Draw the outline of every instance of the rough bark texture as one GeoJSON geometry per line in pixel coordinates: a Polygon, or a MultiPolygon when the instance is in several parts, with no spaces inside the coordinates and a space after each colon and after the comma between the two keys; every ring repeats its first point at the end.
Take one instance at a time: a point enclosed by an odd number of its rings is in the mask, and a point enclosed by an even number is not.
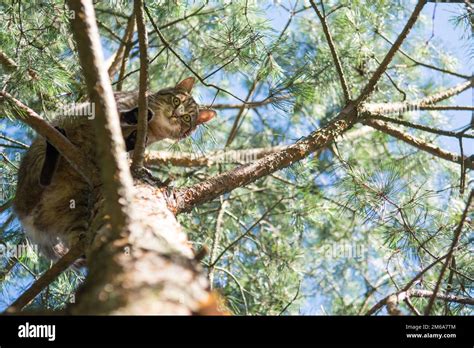
{"type": "Polygon", "coordinates": [[[195,185],[172,192],[168,199],[170,208],[176,213],[188,211],[195,206],[211,200],[238,187],[244,186],[278,170],[282,169],[308,156],[312,153],[320,149],[327,147],[336,137],[341,135],[351,128],[355,121],[357,112],[353,107],[348,110],[343,110],[340,115],[326,126],[314,132],[307,137],[284,149],[266,156],[261,159],[249,164],[243,165],[235,169],[216,176],[195,185]]]}
{"type": "MultiPolygon", "coordinates": [[[[419,1],[410,19],[378,68],[355,102],[348,102],[337,117],[324,126],[292,145],[272,151],[252,163],[241,166],[192,186],[165,193],[143,181],[136,181],[134,188],[126,159],[117,113],[107,72],[102,60],[102,53],[92,2],[69,0],[69,5],[75,12],[73,30],[90,97],[97,106],[96,127],[103,185],[94,187],[94,212],[90,227],[92,245],[87,250],[89,273],[84,287],[79,291],[77,303],[69,308],[68,312],[74,314],[209,314],[220,313],[218,305],[209,289],[208,283],[174,215],[211,200],[236,188],[244,186],[276,171],[289,166],[328,146],[339,136],[344,135],[358,120],[362,104],[370,95],[398,49],[414,24],[426,0],[419,1]]],[[[374,120],[363,120],[369,125],[434,154],[435,149],[398,133],[387,125],[378,128],[369,122],[379,122],[374,120]]],[[[471,86],[472,80],[465,84],[427,101],[426,105],[445,99],[471,86]]],[[[437,148],[435,153],[443,158],[458,162],[451,154],[440,153],[437,148]]],[[[157,33],[167,47],[171,49],[155,26],[157,33]]]]}
{"type": "Polygon", "coordinates": [[[202,274],[184,235],[174,216],[168,209],[160,191],[147,183],[139,182],[133,188],[117,112],[107,71],[102,59],[102,54],[93,6],[90,0],[69,0],[69,7],[76,12],[72,27],[91,101],[96,103],[97,114],[95,118],[99,153],[97,162],[101,164],[102,186],[96,188],[94,194],[94,210],[89,233],[92,243],[87,249],[89,273],[83,288],[79,291],[77,303],[67,310],[72,314],[183,314],[200,313],[204,310],[216,312],[217,306],[209,308],[212,296],[208,290],[207,280],[202,274]]]}
{"type": "MultiPolygon", "coordinates": [[[[204,307],[213,301],[213,296],[209,293],[207,280],[187,241],[186,236],[174,216],[168,209],[161,191],[144,182],[136,182],[133,199],[133,204],[139,212],[128,236],[105,243],[100,240],[108,234],[108,219],[104,209],[104,197],[99,193],[96,202],[97,212],[92,223],[91,229],[99,232],[90,254],[90,273],[85,287],[80,290],[76,306],[70,308],[70,313],[77,314],[201,314],[204,307]]],[[[214,312],[218,312],[216,302],[214,312]]]]}

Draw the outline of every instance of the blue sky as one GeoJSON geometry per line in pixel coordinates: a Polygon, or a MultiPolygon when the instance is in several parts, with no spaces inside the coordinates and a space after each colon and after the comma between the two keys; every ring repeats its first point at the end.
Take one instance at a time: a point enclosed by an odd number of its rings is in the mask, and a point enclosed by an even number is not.
{"type": "MultiPolygon", "coordinates": [[[[442,41],[447,51],[452,53],[460,62],[458,72],[469,75],[474,71],[472,62],[469,58],[468,50],[466,46],[466,42],[460,39],[463,32],[461,28],[455,28],[450,19],[453,15],[453,5],[443,4],[436,5],[436,14],[434,20],[434,40],[442,41]]],[[[452,111],[445,112],[447,117],[450,121],[447,127],[449,129],[456,129],[466,125],[470,122],[472,113],[469,111],[452,111]]],[[[288,14],[285,10],[272,10],[267,13],[275,30],[279,31],[286,22],[288,14]]],[[[456,105],[473,105],[473,91],[470,89],[450,100],[449,103],[456,105]]],[[[439,141],[440,145],[447,150],[459,153],[459,147],[457,139],[442,137],[439,141]]],[[[304,307],[303,311],[313,314],[321,313],[320,305],[324,303],[322,297],[314,299],[304,307]]],[[[430,3],[424,7],[423,13],[427,18],[431,19],[436,4],[430,3]]],[[[467,154],[474,154],[474,140],[464,140],[464,149],[467,154]]],[[[243,88],[239,87],[232,91],[241,96],[245,96],[246,92],[243,88]]],[[[431,25],[428,25],[424,34],[427,40],[431,37],[431,25]]],[[[449,85],[454,85],[460,82],[459,79],[448,77],[449,85]]],[[[9,136],[16,137],[12,132],[17,128],[7,128],[7,133],[9,136]]],[[[426,74],[440,75],[440,73],[426,70],[426,74]]],[[[12,298],[16,296],[15,291],[9,291],[8,295],[12,298]]],[[[7,304],[0,301],[0,309],[7,304]]],[[[20,288],[26,285],[26,279],[25,284],[15,284],[20,288]]],[[[229,115],[235,111],[230,111],[225,114],[229,115]]],[[[111,53],[105,52],[106,56],[111,53]]],[[[3,214],[2,218],[7,215],[3,214]]]]}

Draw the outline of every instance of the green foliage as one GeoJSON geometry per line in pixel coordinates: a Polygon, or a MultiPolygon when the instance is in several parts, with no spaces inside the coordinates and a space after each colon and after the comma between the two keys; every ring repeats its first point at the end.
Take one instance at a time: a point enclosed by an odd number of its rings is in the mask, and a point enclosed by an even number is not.
{"type": "MultiPolygon", "coordinates": [[[[380,132],[370,131],[358,138],[338,138],[335,145],[292,166],[196,208],[178,218],[196,249],[213,246],[217,233],[220,238],[215,250],[214,286],[225,295],[229,307],[235,314],[363,314],[378,300],[402,287],[425,266],[447,251],[464,205],[459,193],[459,166],[417,150],[380,132]]],[[[145,1],[153,19],[174,50],[207,83],[219,86],[220,90],[199,84],[193,94],[202,104],[241,103],[256,82],[250,101],[275,100],[258,108],[245,110],[235,140],[228,149],[246,149],[290,144],[330,121],[343,105],[342,92],[331,53],[317,16],[304,2],[242,1],[145,1]]],[[[12,71],[0,70],[0,86],[45,117],[62,105],[85,99],[85,90],[68,22],[70,14],[62,1],[11,1],[0,4],[0,50],[15,61],[17,68],[12,71]]],[[[352,96],[356,97],[391,46],[380,34],[393,42],[413,9],[409,1],[341,1],[324,1],[324,11],[349,84],[352,96]]],[[[417,99],[454,83],[422,70],[403,54],[397,54],[389,68],[379,83],[371,102],[402,101],[403,96],[396,87],[404,91],[408,99],[417,99]]],[[[188,140],[174,144],[163,142],[152,148],[176,153],[191,152],[197,156],[223,149],[239,109],[219,110],[219,116],[188,140]]],[[[150,88],[154,90],[169,86],[193,74],[160,40],[147,18],[149,34],[150,88]]],[[[106,59],[117,50],[132,11],[132,3],[125,1],[100,1],[95,6],[106,59]]],[[[14,265],[0,280],[0,309],[7,306],[50,264],[34,253],[13,261],[14,265]]],[[[428,45],[422,31],[430,24],[425,15],[404,44],[402,49],[414,59],[453,71],[459,67],[456,57],[445,50],[442,42],[434,39],[428,45]]],[[[472,295],[473,262],[467,248],[472,239],[472,221],[465,228],[455,260],[457,270],[451,278],[450,294],[467,297],[472,295]]],[[[164,179],[171,177],[175,187],[190,185],[235,167],[239,159],[206,167],[187,168],[168,166],[153,168],[156,175],[164,179]]],[[[83,276],[68,270],[33,302],[32,306],[58,309],[66,306],[83,276]]],[[[29,144],[34,134],[17,121],[18,111],[3,102],[0,108],[1,134],[29,144]]],[[[25,242],[22,230],[10,208],[0,214],[1,242],[11,247],[25,242]]],[[[138,89],[139,52],[136,35],[123,78],[123,90],[138,89]]],[[[0,205],[13,199],[16,169],[5,161],[0,161],[3,187],[0,205]]],[[[443,128],[450,125],[451,120],[434,111],[405,114],[410,121],[443,128]]],[[[451,303],[435,306],[436,314],[472,315],[472,307],[451,303]]],[[[0,137],[2,149],[16,166],[24,149],[0,137]]],[[[431,290],[441,269],[439,264],[426,274],[418,286],[431,290]]],[[[422,311],[428,300],[413,298],[412,305],[422,311]]],[[[470,17],[460,10],[457,23],[465,25],[470,17]]],[[[209,255],[202,262],[207,267],[214,261],[209,255]]],[[[407,304],[400,304],[404,313],[411,313],[407,304]]],[[[468,172],[468,189],[472,186],[472,174],[468,172]]],[[[118,75],[112,79],[116,89],[118,75]]],[[[7,269],[9,260],[1,259],[7,269]]],[[[449,288],[446,280],[441,289],[449,288]]]]}

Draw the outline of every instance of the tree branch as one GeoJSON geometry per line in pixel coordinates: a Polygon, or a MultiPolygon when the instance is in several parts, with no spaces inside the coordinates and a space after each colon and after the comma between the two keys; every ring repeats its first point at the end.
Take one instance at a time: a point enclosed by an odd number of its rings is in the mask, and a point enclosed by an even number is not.
{"type": "Polygon", "coordinates": [[[225,163],[234,163],[247,162],[262,158],[267,155],[281,150],[286,148],[286,146],[273,146],[275,147],[234,150],[227,150],[211,152],[211,153],[205,156],[197,156],[193,153],[179,152],[175,153],[166,151],[149,151],[145,156],[145,161],[146,165],[164,165],[169,164],[175,166],[185,167],[208,166],[225,163]]]}
{"type": "Polygon", "coordinates": [[[431,133],[440,135],[445,136],[459,138],[474,138],[474,135],[465,134],[465,132],[460,132],[448,131],[427,126],[410,122],[404,120],[387,117],[379,114],[371,113],[368,119],[374,119],[397,124],[431,133]]]}
{"type": "Polygon", "coordinates": [[[426,0],[419,0],[414,10],[403,29],[377,69],[367,84],[363,89],[360,95],[355,104],[359,105],[368,98],[368,97],[373,91],[378,82],[392,60],[394,56],[407,36],[417,20],[420,13],[426,3],[426,0]]]}
{"type": "Polygon", "coordinates": [[[474,111],[474,106],[469,106],[449,105],[434,105],[430,106],[422,106],[418,109],[420,110],[425,111],[474,111]]]}
{"type": "Polygon", "coordinates": [[[206,105],[205,107],[216,109],[242,109],[240,108],[251,109],[256,108],[284,100],[287,100],[291,98],[291,95],[283,95],[279,96],[269,96],[262,100],[258,101],[247,102],[243,104],[242,103],[234,104],[214,104],[206,105]]]}
{"type": "MultiPolygon", "coordinates": [[[[451,108],[448,106],[433,106],[437,103],[459,94],[474,86],[474,77],[469,80],[461,83],[457,85],[440,91],[419,100],[402,102],[388,103],[367,103],[362,106],[362,111],[368,111],[374,113],[386,114],[393,113],[397,113],[418,110],[446,110],[442,107],[451,108]]],[[[464,108],[460,107],[456,110],[465,110],[464,108]]],[[[467,107],[467,110],[471,110],[471,107],[467,107]]],[[[454,107],[455,111],[456,107],[454,107]]]]}
{"type": "Polygon", "coordinates": [[[355,109],[350,109],[347,113],[341,114],[326,126],[313,132],[307,137],[284,149],[266,156],[252,163],[240,166],[234,169],[189,187],[172,191],[168,197],[170,209],[177,214],[185,211],[189,211],[194,206],[211,200],[238,187],[244,186],[278,170],[289,166],[316,151],[324,148],[330,144],[336,137],[341,135],[353,126],[354,120],[355,109]]]}
{"type": "Polygon", "coordinates": [[[117,112],[111,86],[103,61],[92,0],[69,0],[68,5],[75,13],[72,27],[91,100],[97,102],[96,128],[103,187],[101,192],[94,192],[94,214],[89,232],[97,234],[87,252],[89,271],[86,281],[78,296],[78,302],[69,308],[70,314],[186,314],[199,313],[204,307],[207,312],[219,313],[217,305],[208,289],[208,284],[177,221],[166,205],[161,191],[146,183],[137,181],[133,189],[117,112]]]}
{"type": "MultiPolygon", "coordinates": [[[[417,65],[418,65],[434,70],[447,74],[466,79],[470,79],[472,77],[465,75],[461,74],[434,66],[429,64],[424,63],[416,60],[410,56],[401,49],[399,49],[399,52],[408,59],[417,65]]],[[[393,44],[390,40],[379,31],[375,29],[375,33],[377,34],[390,44],[393,44]]]]}
{"type": "MultiPolygon", "coordinates": [[[[441,261],[448,257],[448,253],[433,261],[432,263],[427,266],[414,277],[406,284],[404,288],[395,293],[396,294],[397,294],[408,291],[423,275],[441,261]]],[[[392,293],[379,301],[367,311],[365,315],[368,316],[372,315],[382,308],[393,293],[392,293]]]]}
{"type": "Polygon", "coordinates": [[[113,58],[113,60],[108,69],[108,73],[111,80],[118,70],[120,64],[124,59],[127,50],[127,46],[130,45],[135,29],[135,17],[136,17],[134,13],[132,13],[128,20],[127,26],[119,47],[113,58]]]}
{"type": "Polygon", "coordinates": [[[69,163],[83,178],[87,182],[92,185],[94,180],[96,177],[96,170],[90,163],[90,162],[77,147],[72,144],[65,136],[51,125],[33,110],[25,105],[5,91],[0,91],[0,96],[13,104],[15,108],[21,112],[18,119],[28,125],[55,147],[58,151],[69,163]]]}
{"type": "Polygon", "coordinates": [[[312,7],[321,21],[322,27],[332,55],[340,81],[341,85],[344,95],[344,99],[346,103],[351,99],[349,89],[346,80],[344,72],[342,68],[341,62],[337,52],[330,32],[325,18],[319,10],[313,0],[309,0],[312,7]]]}
{"type": "MultiPolygon", "coordinates": [[[[453,302],[457,303],[470,305],[474,305],[474,298],[469,298],[460,296],[440,294],[436,294],[436,299],[443,300],[449,302],[453,302]]],[[[432,291],[417,289],[412,289],[406,292],[408,297],[415,297],[428,298],[432,297],[434,293],[432,291]]]]}
{"type": "Polygon", "coordinates": [[[454,252],[454,251],[460,240],[463,226],[470,211],[474,196],[474,190],[471,190],[470,194],[467,201],[466,206],[464,210],[460,221],[454,233],[454,237],[450,248],[445,261],[443,265],[436,284],[432,295],[425,310],[425,315],[430,315],[434,302],[438,295],[439,290],[446,270],[451,262],[454,252]]]}
{"type": "Polygon", "coordinates": [[[13,60],[9,57],[1,50],[0,51],[0,64],[8,71],[12,71],[18,68],[18,66],[15,62],[14,60],[13,60]]]}
{"type": "Polygon", "coordinates": [[[36,296],[56,279],[59,275],[70,267],[84,252],[84,244],[81,242],[74,246],[37,280],[12,304],[7,308],[6,313],[15,313],[20,311],[33,300],[36,296]]]}
{"type": "Polygon", "coordinates": [[[134,0],[134,10],[136,17],[138,35],[139,39],[140,61],[139,86],[138,107],[139,112],[138,116],[137,131],[135,147],[133,152],[132,171],[138,171],[143,167],[145,147],[146,148],[148,117],[148,103],[147,99],[148,77],[148,39],[143,8],[143,0],[134,0]]]}
{"type": "Polygon", "coordinates": [[[446,151],[424,140],[413,136],[401,130],[382,121],[372,119],[368,118],[364,118],[361,122],[385,133],[390,135],[411,145],[419,149],[427,152],[433,155],[452,162],[461,164],[464,160],[465,166],[471,169],[474,169],[474,163],[471,159],[466,157],[462,158],[458,154],[446,151]]]}

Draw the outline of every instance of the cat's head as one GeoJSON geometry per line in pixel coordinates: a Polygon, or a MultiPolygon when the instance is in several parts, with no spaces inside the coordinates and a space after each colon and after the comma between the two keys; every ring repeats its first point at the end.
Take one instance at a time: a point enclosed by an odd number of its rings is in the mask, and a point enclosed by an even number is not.
{"type": "Polygon", "coordinates": [[[201,108],[193,98],[191,93],[195,80],[192,76],[183,80],[173,87],[163,89],[149,96],[148,101],[149,115],[150,119],[149,124],[149,142],[157,141],[166,138],[179,140],[188,136],[200,125],[212,119],[216,114],[215,110],[201,108]]]}

